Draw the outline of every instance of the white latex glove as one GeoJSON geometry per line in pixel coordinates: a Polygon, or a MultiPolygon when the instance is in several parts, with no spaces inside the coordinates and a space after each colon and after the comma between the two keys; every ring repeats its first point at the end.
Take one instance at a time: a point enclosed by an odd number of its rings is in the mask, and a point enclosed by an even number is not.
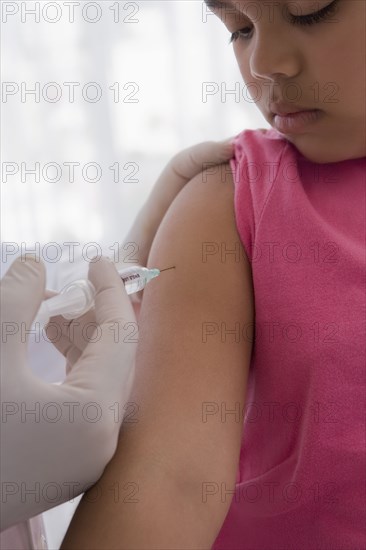
{"type": "MultiPolygon", "coordinates": [[[[227,163],[229,159],[233,157],[234,151],[233,138],[219,142],[211,141],[203,142],[187,148],[176,154],[168,163],[160,175],[143,207],[138,214],[119,251],[119,257],[116,263],[118,269],[136,264],[146,267],[151,246],[161,222],[171,204],[186,184],[198,174],[206,169],[214,171],[222,170],[222,182],[228,181],[228,175],[220,165],[227,163]],[[133,257],[136,261],[125,263],[124,258],[133,257]]],[[[134,304],[142,301],[143,291],[130,295],[130,297],[134,304]]],[[[155,266],[162,269],[171,266],[155,266]]]]}
{"type": "MultiPolygon", "coordinates": [[[[71,323],[60,317],[52,318],[46,333],[52,341],[58,338],[57,347],[73,356],[65,381],[60,385],[48,384],[38,379],[28,367],[26,361],[27,347],[25,331],[30,329],[39,307],[45,296],[45,268],[43,263],[29,258],[25,261],[18,258],[11,266],[1,282],[1,324],[2,332],[1,355],[1,399],[2,403],[0,476],[2,493],[1,504],[1,530],[71,499],[82,493],[98,480],[115,451],[120,427],[124,415],[132,410],[126,405],[132,387],[138,330],[133,307],[113,264],[105,258],[89,265],[89,277],[96,290],[95,309],[85,315],[95,316],[96,324],[89,327],[88,332],[77,336],[83,339],[82,351],[76,350],[72,338],[67,338],[70,330],[78,327],[78,319],[71,323]],[[57,334],[54,321],[65,323],[63,335],[57,334]],[[134,342],[131,341],[131,325],[135,330],[134,342]],[[32,409],[35,413],[25,414],[32,409]]],[[[79,321],[85,329],[85,316],[79,321]]]]}

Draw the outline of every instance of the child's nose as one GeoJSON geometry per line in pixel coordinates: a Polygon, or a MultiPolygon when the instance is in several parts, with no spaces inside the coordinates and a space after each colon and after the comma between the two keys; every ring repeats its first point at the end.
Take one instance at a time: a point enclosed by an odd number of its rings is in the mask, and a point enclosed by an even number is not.
{"type": "MultiPolygon", "coordinates": [[[[249,67],[252,77],[260,79],[278,80],[281,78],[287,79],[296,77],[301,72],[301,55],[296,44],[292,44],[292,38],[286,33],[281,33],[275,30],[273,23],[272,27],[269,25],[267,30],[258,30],[253,38],[253,43],[248,47],[251,48],[249,58],[249,67]]],[[[247,51],[243,51],[243,56],[248,56],[247,51]]],[[[240,50],[238,54],[240,62],[240,50]]]]}

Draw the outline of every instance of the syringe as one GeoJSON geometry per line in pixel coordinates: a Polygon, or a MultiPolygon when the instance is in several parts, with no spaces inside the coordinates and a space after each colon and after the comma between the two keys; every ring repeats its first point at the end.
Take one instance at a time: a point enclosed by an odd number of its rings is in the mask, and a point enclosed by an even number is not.
{"type": "MultiPolygon", "coordinates": [[[[42,302],[34,323],[39,323],[43,326],[48,323],[50,317],[61,315],[68,320],[75,319],[83,315],[94,306],[94,299],[96,291],[92,283],[87,279],[82,279],[73,282],[64,287],[60,294],[42,302]]],[[[173,267],[162,270],[156,269],[150,269],[139,266],[132,266],[128,268],[117,271],[125,287],[127,294],[132,294],[142,290],[151,280],[159,276],[161,272],[175,268],[173,267]]]]}

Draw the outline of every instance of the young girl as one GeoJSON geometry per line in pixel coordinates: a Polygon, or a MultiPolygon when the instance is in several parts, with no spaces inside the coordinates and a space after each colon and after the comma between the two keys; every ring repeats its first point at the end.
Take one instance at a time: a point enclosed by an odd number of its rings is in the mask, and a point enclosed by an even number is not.
{"type": "Polygon", "coordinates": [[[243,78],[257,99],[258,106],[273,130],[245,130],[236,137],[234,160],[214,170],[208,168],[186,185],[170,206],[153,243],[147,266],[175,267],[144,290],[131,410],[123,423],[117,451],[98,483],[83,498],[63,543],[63,549],[193,549],[236,550],[365,549],[365,281],[365,2],[358,0],[234,1],[208,3],[232,34],[234,52],[243,78]]]}

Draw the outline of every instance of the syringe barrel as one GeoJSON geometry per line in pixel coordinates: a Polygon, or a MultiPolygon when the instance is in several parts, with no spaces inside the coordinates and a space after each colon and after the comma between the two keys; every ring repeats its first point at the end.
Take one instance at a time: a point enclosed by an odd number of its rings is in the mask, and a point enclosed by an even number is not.
{"type": "MultiPolygon", "coordinates": [[[[91,282],[87,279],[82,279],[69,284],[62,290],[60,294],[49,299],[42,303],[35,321],[43,325],[47,323],[50,317],[60,315],[69,320],[75,319],[81,316],[94,306],[95,289],[91,282]]],[[[161,272],[157,269],[150,269],[136,265],[118,271],[128,295],[141,291],[151,279],[157,277],[161,272]]]]}
{"type": "Polygon", "coordinates": [[[139,266],[131,266],[130,268],[126,268],[118,271],[125,288],[128,295],[132,294],[144,289],[148,280],[149,269],[139,266]]]}

